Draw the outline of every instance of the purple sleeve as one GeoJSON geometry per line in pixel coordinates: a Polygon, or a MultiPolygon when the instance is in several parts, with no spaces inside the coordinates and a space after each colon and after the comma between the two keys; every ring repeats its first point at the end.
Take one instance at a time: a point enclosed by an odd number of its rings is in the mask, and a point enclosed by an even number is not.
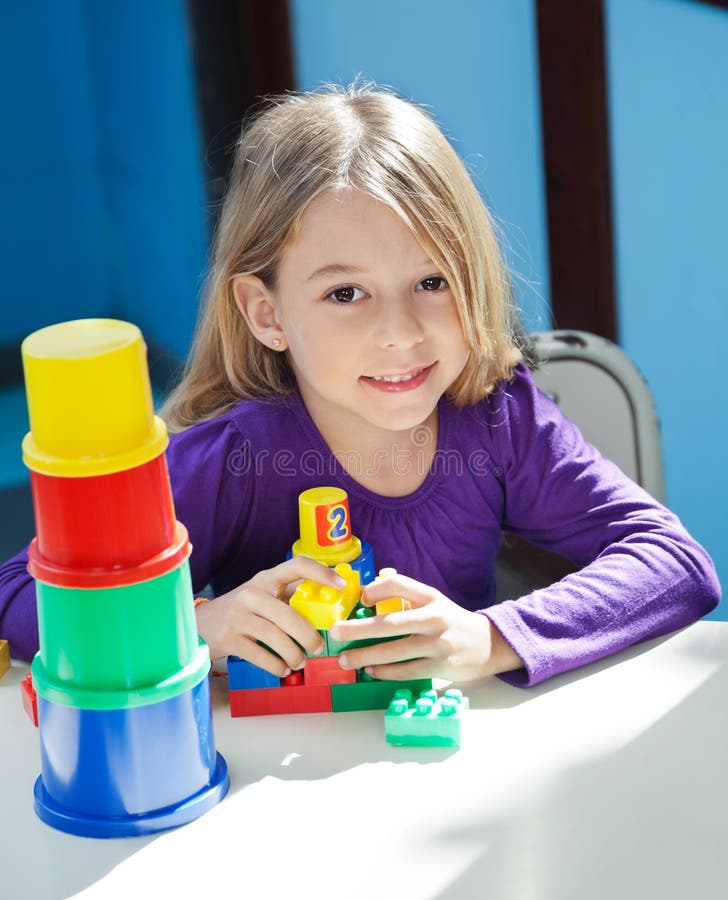
{"type": "Polygon", "coordinates": [[[38,650],[38,628],[34,579],[27,573],[27,551],[23,550],[0,567],[0,637],[9,640],[10,653],[13,658],[30,661],[38,650]]]}
{"type": "Polygon", "coordinates": [[[692,539],[677,518],[634,483],[583,438],[582,434],[535,385],[529,373],[519,367],[517,378],[493,399],[497,411],[493,433],[503,472],[505,499],[504,529],[561,554],[584,567],[549,587],[489,608],[486,613],[525,663],[525,669],[501,677],[513,684],[529,686],[639,642],[691,624],[716,606],[721,593],[714,566],[704,549],[692,539]]]}

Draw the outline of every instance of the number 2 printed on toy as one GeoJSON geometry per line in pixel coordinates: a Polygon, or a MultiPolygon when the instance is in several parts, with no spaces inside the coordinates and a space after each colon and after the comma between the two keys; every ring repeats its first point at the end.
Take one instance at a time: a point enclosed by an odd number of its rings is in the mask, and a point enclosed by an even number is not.
{"type": "Polygon", "coordinates": [[[317,538],[320,545],[327,546],[343,543],[351,539],[351,529],[348,503],[348,499],[331,504],[320,505],[316,509],[316,516],[317,538]]]}

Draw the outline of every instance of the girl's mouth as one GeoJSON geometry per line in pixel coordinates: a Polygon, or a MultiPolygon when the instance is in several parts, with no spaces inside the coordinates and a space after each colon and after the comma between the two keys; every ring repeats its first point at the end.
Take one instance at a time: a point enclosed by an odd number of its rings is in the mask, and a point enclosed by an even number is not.
{"type": "Polygon", "coordinates": [[[402,392],[413,390],[422,385],[427,378],[434,367],[435,362],[427,367],[416,369],[406,373],[391,375],[362,376],[362,380],[378,390],[386,392],[402,392]]]}

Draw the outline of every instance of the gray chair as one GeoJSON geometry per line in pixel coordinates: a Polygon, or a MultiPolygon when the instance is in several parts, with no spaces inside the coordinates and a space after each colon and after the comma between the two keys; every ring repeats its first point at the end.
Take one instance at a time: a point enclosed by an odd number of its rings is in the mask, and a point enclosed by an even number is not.
{"type": "MultiPolygon", "coordinates": [[[[603,338],[586,332],[561,330],[537,332],[531,335],[536,363],[534,379],[540,389],[552,397],[566,415],[578,425],[585,437],[635,481],[662,503],[666,499],[659,422],[651,391],[637,367],[617,345],[603,338]]],[[[496,560],[497,600],[521,595],[557,580],[574,569],[570,561],[507,534],[496,560]]]]}
{"type": "Polygon", "coordinates": [[[662,503],[665,499],[665,492],[660,429],[654,399],[644,378],[636,366],[616,344],[595,335],[579,331],[545,331],[532,334],[538,365],[534,378],[539,388],[552,397],[566,415],[579,426],[585,437],[635,481],[662,503]]]}

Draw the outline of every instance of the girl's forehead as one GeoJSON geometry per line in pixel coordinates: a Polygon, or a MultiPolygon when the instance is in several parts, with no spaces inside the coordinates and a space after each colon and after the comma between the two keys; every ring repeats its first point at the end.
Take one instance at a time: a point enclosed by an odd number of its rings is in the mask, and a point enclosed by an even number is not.
{"type": "Polygon", "coordinates": [[[321,194],[311,202],[300,219],[296,231],[288,242],[283,255],[284,261],[310,263],[314,257],[329,256],[334,263],[375,256],[390,257],[395,253],[410,259],[427,257],[412,231],[399,215],[385,203],[356,188],[321,194]],[[343,253],[342,259],[334,258],[343,253]]]}
{"type": "Polygon", "coordinates": [[[307,222],[316,222],[346,218],[364,212],[380,209],[388,209],[385,204],[378,200],[370,194],[358,188],[352,186],[324,191],[310,201],[303,213],[301,220],[302,225],[307,222]]]}

